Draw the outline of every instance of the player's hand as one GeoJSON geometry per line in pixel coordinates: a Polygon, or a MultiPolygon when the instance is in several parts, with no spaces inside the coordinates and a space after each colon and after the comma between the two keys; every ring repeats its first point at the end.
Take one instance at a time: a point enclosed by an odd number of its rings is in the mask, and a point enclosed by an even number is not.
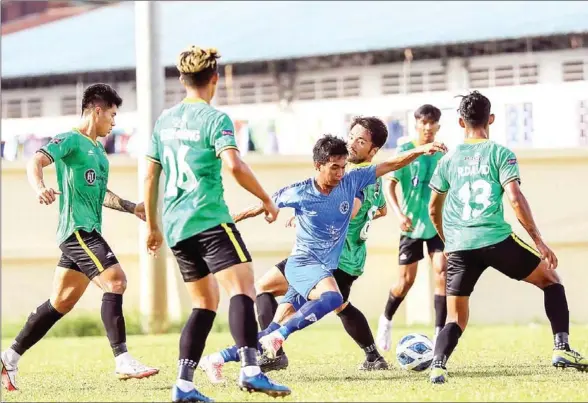
{"type": "Polygon", "coordinates": [[[142,202],[137,204],[134,210],[134,214],[140,219],[143,221],[146,221],[146,216],[144,203],[142,202]]]}
{"type": "Polygon", "coordinates": [[[444,143],[440,142],[432,142],[421,146],[423,151],[425,155],[432,155],[436,153],[437,152],[445,153],[447,152],[447,148],[444,143]]]}
{"type": "Polygon", "coordinates": [[[413,231],[413,227],[411,218],[405,215],[402,215],[400,219],[400,229],[403,231],[407,232],[411,232],[413,231]]]}
{"type": "Polygon", "coordinates": [[[62,193],[58,191],[51,188],[42,187],[37,190],[37,197],[40,204],[50,205],[51,204],[56,201],[56,195],[60,195],[62,193]]]}
{"type": "Polygon", "coordinates": [[[157,227],[156,229],[148,230],[146,244],[148,251],[153,257],[157,257],[157,251],[161,246],[163,242],[163,237],[161,232],[157,227]]]}
{"type": "Polygon", "coordinates": [[[558,264],[558,260],[556,256],[552,250],[542,241],[541,241],[536,244],[536,245],[542,259],[546,261],[550,270],[554,270],[557,268],[558,264]]]}
{"type": "Polygon", "coordinates": [[[273,201],[271,199],[266,202],[263,203],[263,205],[265,216],[265,220],[269,223],[270,223],[274,222],[277,218],[279,213],[279,209],[278,208],[273,201]]]}
{"type": "Polygon", "coordinates": [[[296,218],[297,217],[293,216],[287,220],[285,224],[286,228],[287,227],[295,228],[296,226],[296,218]]]}

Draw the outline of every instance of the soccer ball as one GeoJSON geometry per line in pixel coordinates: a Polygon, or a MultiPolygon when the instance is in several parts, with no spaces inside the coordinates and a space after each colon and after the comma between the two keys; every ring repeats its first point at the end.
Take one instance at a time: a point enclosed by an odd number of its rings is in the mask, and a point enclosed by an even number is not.
{"type": "Polygon", "coordinates": [[[416,333],[412,333],[401,338],[396,347],[396,357],[399,364],[404,370],[423,371],[430,367],[433,359],[433,343],[427,336],[416,333]]]}

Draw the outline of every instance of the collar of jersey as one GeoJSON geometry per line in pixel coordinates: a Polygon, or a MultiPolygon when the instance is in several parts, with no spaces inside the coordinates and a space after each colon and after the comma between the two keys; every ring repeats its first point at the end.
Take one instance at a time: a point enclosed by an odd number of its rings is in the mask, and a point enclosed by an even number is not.
{"type": "Polygon", "coordinates": [[[465,139],[464,142],[464,144],[476,144],[484,142],[489,141],[489,139],[465,139]]]}
{"type": "Polygon", "coordinates": [[[351,169],[355,169],[357,168],[369,166],[373,165],[373,162],[361,162],[363,163],[356,164],[350,163],[350,167],[351,169]]]}
{"type": "Polygon", "coordinates": [[[97,142],[93,140],[89,137],[84,134],[77,128],[73,128],[73,131],[77,133],[83,137],[84,138],[90,141],[95,147],[97,144],[97,142]]]}
{"type": "Polygon", "coordinates": [[[185,103],[207,103],[206,101],[200,98],[187,97],[185,98],[184,98],[182,102],[185,103]]]}

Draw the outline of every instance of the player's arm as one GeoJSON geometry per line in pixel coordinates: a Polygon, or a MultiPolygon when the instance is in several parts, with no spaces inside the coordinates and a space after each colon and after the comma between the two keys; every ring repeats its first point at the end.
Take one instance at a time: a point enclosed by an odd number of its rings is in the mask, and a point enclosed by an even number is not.
{"type": "Polygon", "coordinates": [[[144,178],[144,198],[145,220],[147,224],[147,248],[151,254],[156,255],[156,252],[163,243],[163,237],[159,228],[157,217],[157,207],[159,195],[159,184],[162,168],[162,167],[158,161],[152,157],[148,157],[145,180],[144,178]]]}
{"type": "Polygon", "coordinates": [[[239,213],[235,214],[232,215],[232,218],[235,223],[237,223],[243,220],[255,217],[259,215],[264,212],[264,208],[262,203],[260,203],[247,209],[239,213]]]}
{"type": "Polygon", "coordinates": [[[373,220],[375,220],[379,218],[383,217],[387,215],[387,206],[384,205],[384,206],[377,210],[374,216],[373,220]]]}
{"type": "Polygon", "coordinates": [[[544,242],[535,222],[530,206],[520,187],[518,180],[511,180],[503,186],[512,207],[518,220],[529,235],[537,247],[543,258],[546,259],[551,269],[555,269],[558,265],[558,261],[555,255],[544,242]]]}
{"type": "Polygon", "coordinates": [[[52,204],[56,199],[56,195],[60,194],[60,192],[51,188],[47,188],[45,185],[43,175],[43,168],[51,164],[52,160],[44,153],[38,151],[27,164],[27,176],[29,183],[37,195],[39,203],[47,205],[52,204]]]}
{"type": "MultiPolygon", "coordinates": [[[[396,191],[401,175],[399,177],[395,176],[391,177],[388,184],[385,188],[385,194],[386,198],[390,204],[392,209],[399,221],[401,230],[409,232],[413,230],[412,225],[412,220],[408,217],[402,212],[396,191]]],[[[392,174],[400,173],[404,170],[402,169],[392,172],[392,174]]]]}
{"type": "Polygon", "coordinates": [[[354,198],[353,206],[351,215],[351,219],[354,219],[358,213],[361,208],[362,204],[362,200],[360,198],[356,197],[357,198],[354,198]]]}
{"type": "Polygon", "coordinates": [[[105,207],[119,211],[134,214],[141,219],[145,221],[145,211],[143,202],[137,204],[130,201],[124,199],[120,197],[108,189],[107,189],[103,205],[105,207]]]}
{"type": "Polygon", "coordinates": [[[431,195],[429,206],[429,214],[432,222],[434,226],[442,241],[445,242],[442,224],[442,214],[443,206],[447,193],[439,193],[435,188],[431,195]]]}
{"type": "Polygon", "coordinates": [[[446,146],[442,143],[436,142],[426,144],[396,155],[383,162],[376,165],[376,177],[380,177],[392,171],[397,170],[409,164],[421,155],[432,155],[437,152],[441,152],[445,153],[447,150],[446,146]]]}

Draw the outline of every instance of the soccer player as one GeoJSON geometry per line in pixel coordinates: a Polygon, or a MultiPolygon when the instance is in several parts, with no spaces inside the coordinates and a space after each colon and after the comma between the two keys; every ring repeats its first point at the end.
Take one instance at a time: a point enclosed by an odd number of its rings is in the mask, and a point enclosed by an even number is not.
{"type": "Polygon", "coordinates": [[[51,205],[59,197],[59,222],[57,232],[57,238],[62,254],[54,274],[54,288],[50,298],[32,312],[11,347],[1,353],[2,369],[2,383],[8,391],[17,390],[15,381],[18,363],[22,355],[42,338],[58,320],[74,308],[91,281],[103,290],[101,315],[115,359],[115,373],[121,379],[149,377],[158,373],[158,369],[149,367],[137,361],[127,352],[125,324],[122,305],[127,282],[125,274],[112,250],[101,235],[102,219],[102,206],[133,214],[144,219],[144,208],[142,203],[136,204],[122,199],[107,189],[109,170],[109,162],[103,147],[97,138],[108,136],[115,124],[115,116],[123,101],[113,88],[105,84],[94,84],[85,89],[82,99],[82,118],[78,127],[56,136],[36,153],[27,166],[28,179],[36,194],[40,204],[51,205]],[[44,184],[43,169],[55,162],[59,190],[48,187],[44,184]]]}
{"type": "MultiPolygon", "coordinates": [[[[335,310],[347,332],[366,354],[366,359],[358,368],[362,370],[379,370],[388,369],[388,365],[383,357],[378,353],[368,322],[363,313],[348,301],[352,284],[363,273],[367,251],[366,243],[371,221],[386,215],[386,202],[381,189],[381,180],[379,177],[374,185],[369,185],[360,192],[360,198],[356,197],[349,227],[337,269],[332,273],[345,303],[335,310]]],[[[269,270],[257,283],[257,293],[256,302],[258,313],[258,319],[261,329],[266,329],[272,325],[283,322],[296,312],[291,304],[282,304],[282,312],[276,315],[277,307],[276,297],[285,295],[289,286],[285,276],[286,258],[269,270]]],[[[387,128],[381,120],[375,117],[357,117],[351,122],[347,146],[350,154],[347,160],[354,169],[371,165],[373,158],[385,143],[387,138],[387,128]]],[[[199,365],[207,374],[212,383],[222,382],[222,368],[224,363],[238,360],[235,346],[204,357],[199,365]]],[[[264,372],[283,369],[288,366],[288,358],[281,348],[274,359],[262,355],[260,365],[264,372]]],[[[249,212],[233,216],[236,222],[255,216],[249,212]]],[[[287,226],[295,226],[292,219],[287,226]]],[[[255,212],[260,214],[263,210],[259,209],[255,212]]]]}
{"type": "Polygon", "coordinates": [[[315,178],[310,178],[283,188],[273,196],[278,208],[288,207],[293,208],[298,221],[295,245],[286,265],[285,273],[290,287],[282,302],[294,304],[298,300],[306,301],[292,318],[279,328],[261,337],[259,341],[269,358],[275,358],[277,352],[289,335],[314,323],[343,304],[343,298],[332,273],[337,268],[347,232],[355,196],[367,186],[375,184],[377,179],[393,170],[401,168],[423,154],[430,154],[446,150],[445,146],[436,142],[419,147],[375,165],[355,169],[345,174],[348,151],[345,141],[330,135],[325,135],[317,141],[313,149],[313,159],[317,174],[315,178]]]}
{"type": "MultiPolygon", "coordinates": [[[[417,274],[418,262],[424,258],[423,247],[425,243],[434,273],[435,338],[445,324],[447,312],[446,305],[445,284],[446,261],[443,251],[444,245],[431,222],[428,212],[428,207],[431,191],[428,185],[441,154],[421,156],[406,167],[394,171],[388,176],[390,180],[386,190],[391,207],[398,218],[401,232],[398,263],[399,267],[398,279],[391,289],[383,314],[380,318],[377,333],[378,346],[385,351],[389,351],[391,346],[391,336],[392,318],[414,283],[417,274]],[[401,208],[396,194],[397,184],[402,189],[402,207],[401,208]]],[[[440,127],[439,122],[442,112],[433,105],[424,104],[414,112],[418,137],[416,141],[407,142],[398,147],[398,152],[404,152],[420,145],[433,142],[440,127]]]]}
{"type": "Polygon", "coordinates": [[[556,271],[558,261],[552,250],[545,244],[536,225],[528,203],[520,188],[520,177],[517,159],[512,151],[489,140],[489,127],[494,121],[490,101],[479,92],[475,91],[462,98],[459,109],[459,124],[464,130],[465,142],[440,160],[430,184],[433,191],[430,203],[430,215],[439,234],[445,243],[445,250],[448,255],[447,284],[448,322],[437,337],[430,379],[431,383],[445,383],[447,379],[446,363],[466,327],[469,316],[469,298],[479,278],[487,267],[491,266],[512,279],[528,282],[543,290],[546,314],[550,322],[554,336],[554,349],[551,363],[557,367],[571,367],[584,371],[588,370],[588,360],[569,347],[569,312],[564,288],[556,271]],[[505,192],[518,219],[535,243],[537,250],[528,245],[514,234],[511,227],[503,218],[503,196],[505,192]]]}
{"type": "Polygon", "coordinates": [[[290,394],[290,388],[271,382],[260,370],[257,360],[257,326],[254,307],[255,291],[251,257],[230,215],[225,201],[220,168],[223,163],[241,186],[262,201],[267,221],[272,222],[277,218],[278,210],[271,198],[262,187],[246,163],[242,161],[237,148],[233,124],[228,116],[209,105],[218,84],[217,60],[220,56],[215,49],[203,49],[193,46],[180,54],[177,65],[187,96],[181,103],[163,112],[156,122],[148,155],[149,160],[145,182],[145,201],[148,231],[147,248],[153,254],[162,245],[163,237],[157,222],[157,204],[160,173],[165,172],[165,192],[163,196],[163,224],[166,241],[176,258],[184,281],[192,300],[193,310],[182,331],[180,339],[178,377],[172,391],[172,401],[211,401],[196,389],[193,381],[194,371],[201,357],[207,337],[212,327],[219,301],[218,280],[230,295],[229,322],[231,333],[239,349],[242,365],[238,385],[243,389],[262,392],[272,396],[284,396],[290,394]]]}

